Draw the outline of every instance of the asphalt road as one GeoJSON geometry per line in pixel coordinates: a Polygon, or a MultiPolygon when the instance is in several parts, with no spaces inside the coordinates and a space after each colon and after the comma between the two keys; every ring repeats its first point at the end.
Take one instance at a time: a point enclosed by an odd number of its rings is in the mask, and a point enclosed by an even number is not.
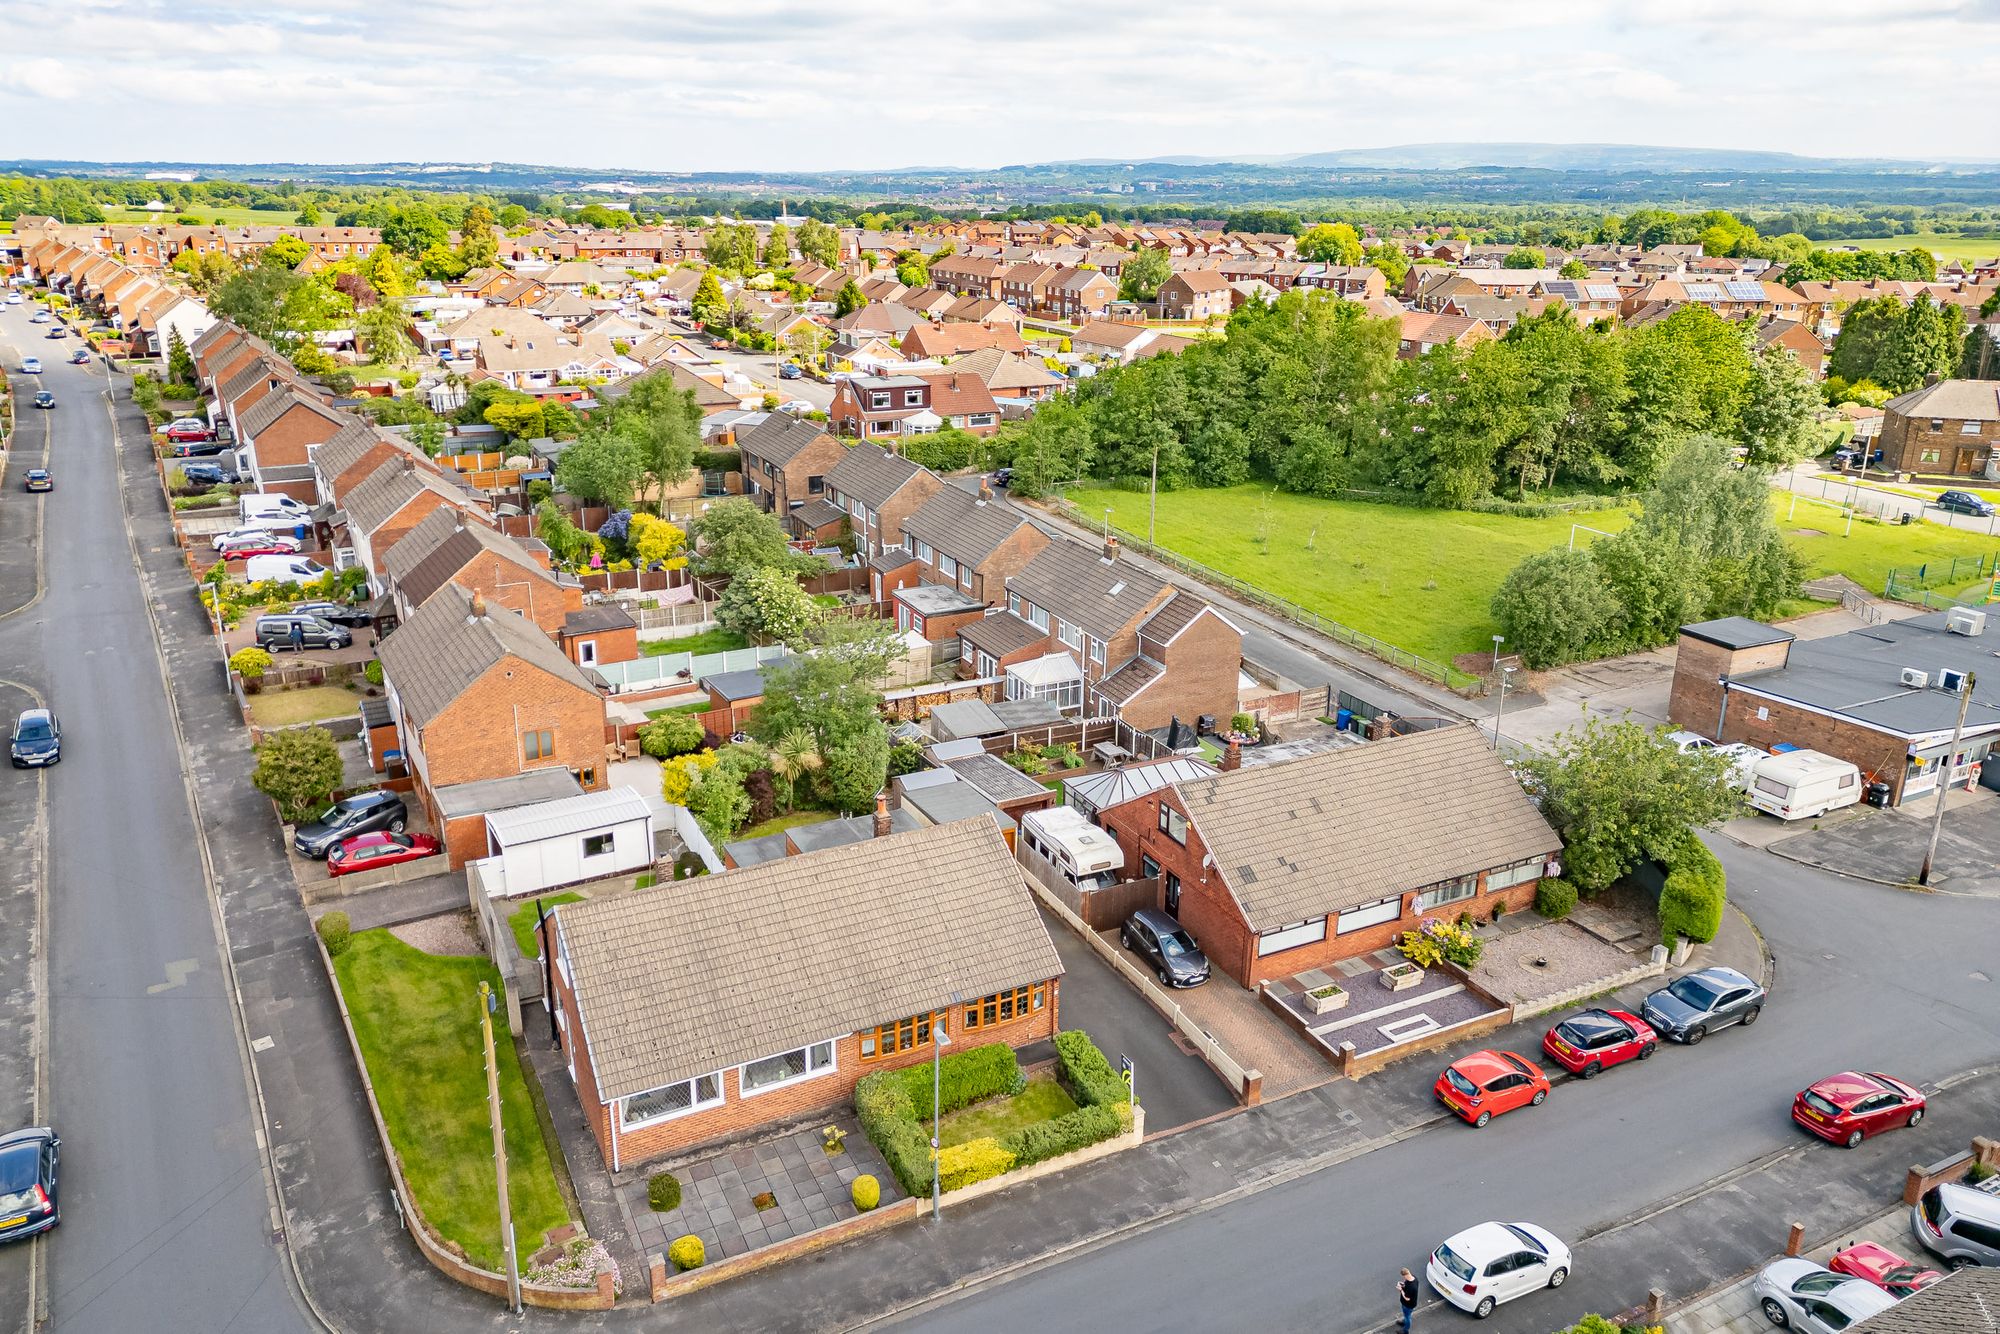
{"type": "MultiPolygon", "coordinates": [[[[1883,1069],[1926,1083],[2000,1058],[2000,1013],[1991,950],[2000,912],[1991,901],[1911,894],[1833,876],[1724,844],[1733,893],[1764,930],[1779,963],[1772,1001],[1756,1028],[1721,1032],[1698,1049],[1670,1048],[1652,1062],[1559,1088],[1545,1107],[1511,1114],[1481,1132],[1449,1126],[982,1289],[908,1321],[929,1331],[1078,1327],[1356,1331],[1380,1328],[1393,1316],[1392,1282],[1400,1265],[1420,1272],[1427,1251],[1455,1231],[1491,1217],[1535,1221],[1570,1239],[1579,1239],[1801,1139],[1788,1120],[1789,1097],[1805,1082],[1842,1068],[1883,1069]]],[[[1590,1311],[1636,1304],[1686,1257],[1645,1258],[1626,1273],[1591,1273],[1589,1242],[1580,1247],[1576,1283],[1505,1306],[1483,1329],[1544,1332],[1590,1311]]],[[[1805,1161],[1834,1180],[1853,1170],[1841,1151],[1813,1149],[1805,1161]]],[[[1456,1312],[1425,1311],[1424,1328],[1458,1327],[1456,1312]]],[[[1760,1239],[1774,1249],[1784,1223],[1772,1217],[1760,1239]]],[[[1895,1156],[1909,1151],[1882,1140],[1865,1152],[1895,1156]]],[[[1742,1250],[1717,1231],[1716,1256],[1742,1250]]],[[[1686,1292],[1685,1274],[1667,1290],[1686,1292]]]]}
{"type": "MultiPolygon", "coordinates": [[[[58,398],[47,418],[57,490],[45,499],[45,590],[39,603],[0,622],[0,665],[45,696],[64,724],[64,761],[48,773],[46,891],[49,917],[48,1098],[41,1115],[64,1136],[63,1226],[40,1243],[38,1285],[53,1330],[278,1330],[306,1328],[278,1252],[239,1040],[152,625],[128,543],[103,367],[60,364],[76,342],[45,342],[20,306],[0,313],[0,354],[11,367],[30,349],[49,364],[40,381],[58,398]]],[[[15,1247],[0,1275],[1,1318],[22,1321],[25,1286],[8,1281],[28,1248],[15,1247]]],[[[18,562],[0,568],[0,609],[25,601],[18,562]]],[[[9,771],[8,804],[34,802],[35,775],[9,771]]]]}

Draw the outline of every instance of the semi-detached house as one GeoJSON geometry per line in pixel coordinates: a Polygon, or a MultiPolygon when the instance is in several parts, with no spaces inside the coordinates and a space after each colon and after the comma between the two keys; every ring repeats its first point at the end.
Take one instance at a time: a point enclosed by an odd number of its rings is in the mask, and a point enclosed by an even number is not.
{"type": "MultiPolygon", "coordinates": [[[[903,521],[939,491],[944,482],[925,468],[871,443],[861,443],[847,449],[845,455],[826,477],[827,498],[846,512],[858,552],[872,557],[887,548],[903,545],[903,521]]],[[[874,600],[883,601],[883,593],[877,588],[874,600]]]]}
{"type": "Polygon", "coordinates": [[[1030,522],[1022,511],[995,496],[983,482],[977,494],[946,484],[904,521],[904,548],[908,558],[901,568],[892,568],[893,553],[884,552],[870,576],[895,603],[898,629],[913,630],[934,642],[959,635],[961,627],[949,608],[962,605],[977,615],[1004,603],[1007,579],[1020,571],[1049,544],[1049,536],[1030,522]],[[960,601],[940,605],[934,590],[954,590],[960,601]],[[931,613],[942,606],[947,614],[940,618],[931,613]]]}
{"type": "Polygon", "coordinates": [[[700,1145],[814,1117],[850,1100],[857,1080],[869,1073],[931,1060],[939,1027],[959,1050],[997,1040],[1018,1047],[1050,1037],[1058,1028],[1062,963],[994,820],[983,817],[883,836],[639,892],[560,905],[543,931],[553,973],[551,997],[568,1074],[604,1160],[616,1172],[700,1145]]]}
{"type": "Polygon", "coordinates": [[[525,617],[553,639],[561,631],[567,618],[582,610],[582,587],[574,577],[559,575],[521,543],[455,507],[442,506],[432,511],[384,556],[384,571],[397,620],[407,620],[448,586],[482,596],[489,607],[505,608],[525,617]]]}
{"type": "Polygon", "coordinates": [[[283,493],[310,506],[318,501],[318,485],[311,454],[357,420],[321,400],[316,394],[304,393],[289,385],[270,391],[237,418],[237,454],[240,470],[257,490],[283,493]]]}
{"type": "Polygon", "coordinates": [[[764,421],[738,438],[742,473],[749,494],[761,507],[781,518],[825,494],[827,477],[847,453],[846,448],[817,422],[773,412],[764,421]]]}
{"type": "MultiPolygon", "coordinates": [[[[386,591],[383,561],[396,544],[432,512],[441,508],[467,510],[485,520],[487,508],[458,486],[411,457],[384,462],[341,500],[340,517],[344,518],[345,544],[352,552],[352,561],[369,571],[371,591],[378,596],[386,591]]],[[[343,555],[342,566],[351,562],[343,555]]]]}

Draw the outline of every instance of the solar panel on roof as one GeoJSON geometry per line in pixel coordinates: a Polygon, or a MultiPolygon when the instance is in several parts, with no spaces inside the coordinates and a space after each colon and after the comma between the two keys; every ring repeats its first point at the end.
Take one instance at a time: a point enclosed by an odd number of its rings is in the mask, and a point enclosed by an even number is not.
{"type": "Polygon", "coordinates": [[[1723,284],[1731,298],[1738,300],[1762,300],[1764,295],[1762,285],[1756,282],[1740,281],[1734,281],[1723,284]]]}
{"type": "Polygon", "coordinates": [[[1589,298],[1595,300],[1615,300],[1618,296],[1618,289],[1615,284],[1590,284],[1586,289],[1589,298]]]}
{"type": "Polygon", "coordinates": [[[1714,284],[1702,283],[1700,284],[1687,284],[1685,288],[1688,299],[1696,301],[1718,301],[1724,298],[1722,288],[1714,284]]]}

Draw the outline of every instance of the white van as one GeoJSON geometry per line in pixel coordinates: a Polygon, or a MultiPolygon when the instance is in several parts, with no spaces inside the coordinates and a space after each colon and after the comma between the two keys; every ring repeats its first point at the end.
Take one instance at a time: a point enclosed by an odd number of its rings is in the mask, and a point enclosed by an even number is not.
{"type": "Polygon", "coordinates": [[[310,507],[289,496],[278,493],[253,493],[238,497],[239,520],[248,525],[265,516],[281,516],[293,522],[310,522],[310,507]]]}
{"type": "Polygon", "coordinates": [[[1080,891],[1089,891],[1115,884],[1124,862],[1123,851],[1115,839],[1073,807],[1061,806],[1025,813],[1020,820],[1019,845],[1048,864],[1066,884],[1080,891]]]}
{"type": "Polygon", "coordinates": [[[322,578],[331,572],[312,560],[293,555],[263,555],[250,557],[244,563],[244,578],[251,583],[270,581],[292,584],[309,584],[322,578]]]}
{"type": "Polygon", "coordinates": [[[1747,795],[1750,806],[1788,821],[1813,817],[1860,802],[1864,788],[1859,769],[1850,762],[1812,750],[1797,750],[1772,755],[1755,763],[1747,795]]]}

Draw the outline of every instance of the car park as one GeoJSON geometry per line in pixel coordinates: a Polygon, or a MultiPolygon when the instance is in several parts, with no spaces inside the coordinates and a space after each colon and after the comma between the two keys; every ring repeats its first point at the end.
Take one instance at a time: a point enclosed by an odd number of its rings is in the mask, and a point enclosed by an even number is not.
{"type": "Polygon", "coordinates": [[[259,615],[254,627],[255,643],[268,651],[291,647],[294,642],[294,629],[298,632],[296,642],[300,648],[343,649],[353,644],[351,631],[313,615],[293,613],[259,615]]]}
{"type": "Polygon", "coordinates": [[[1718,966],[1691,972],[1649,995],[1642,1005],[1642,1015],[1660,1036],[1689,1045],[1699,1044],[1710,1032],[1734,1024],[1753,1025],[1767,996],[1764,988],[1743,974],[1731,968],[1718,966]]]}
{"type": "Polygon", "coordinates": [[[0,1136],[0,1242],[24,1239],[54,1229],[60,1224],[59,1196],[60,1139],[50,1127],[33,1127],[0,1136]]]}
{"type": "Polygon", "coordinates": [[[61,734],[59,724],[52,712],[45,708],[24,710],[18,717],[10,741],[10,760],[14,768],[45,767],[59,763],[61,758],[61,734]]]}
{"type": "Polygon", "coordinates": [[[1569,1247],[1548,1230],[1529,1223],[1486,1222],[1454,1235],[1434,1250],[1426,1265],[1426,1277],[1431,1287],[1447,1302],[1482,1319],[1490,1316],[1498,1305],[1537,1291],[1560,1288],[1568,1278],[1573,1258],[1569,1247]]]}
{"type": "Polygon", "coordinates": [[[1810,1261],[1797,1258],[1784,1258],[1766,1265],[1752,1281],[1752,1294],[1770,1324],[1807,1334],[1834,1334],[1895,1305],[1898,1299],[1865,1280],[1840,1274],[1810,1261]]]}
{"type": "Polygon", "coordinates": [[[51,492],[54,488],[52,474],[46,469],[34,468],[27,471],[24,481],[24,489],[28,492],[51,492]]]}
{"type": "Polygon", "coordinates": [[[33,406],[42,409],[52,409],[55,405],[55,398],[51,392],[45,390],[35,393],[33,400],[33,406]]]}
{"type": "Polygon", "coordinates": [[[371,832],[345,839],[326,855],[327,867],[330,875],[339,876],[435,856],[439,850],[438,841],[430,835],[371,832]]]}
{"type": "Polygon", "coordinates": [[[1884,1074],[1849,1071],[1821,1079],[1796,1095],[1792,1108],[1792,1120],[1820,1138],[1852,1148],[1864,1139],[1890,1129],[1919,1124],[1926,1112],[1926,1097],[1919,1089],[1884,1074]]]}
{"type": "Polygon", "coordinates": [[[38,375],[43,373],[43,365],[38,357],[27,356],[22,359],[21,366],[21,373],[29,375],[38,375]]]}
{"type": "Polygon", "coordinates": [[[351,628],[362,628],[372,624],[372,614],[367,608],[350,604],[327,601],[308,601],[295,604],[288,609],[293,614],[312,616],[335,626],[351,628]]]}
{"type": "Polygon", "coordinates": [[[1940,494],[1934,502],[1936,507],[1947,512],[1964,514],[1979,517],[1990,517],[2000,512],[1992,503],[1972,493],[1960,490],[1946,490],[1940,494]]]}
{"type": "Polygon", "coordinates": [[[1899,1299],[1942,1280],[1943,1274],[1939,1271],[1911,1263],[1887,1247],[1871,1242],[1858,1242],[1836,1252],[1828,1262],[1829,1269],[1836,1273],[1864,1279],[1899,1299]]]}
{"type": "Polygon", "coordinates": [[[1495,1117],[1524,1106],[1539,1106],[1550,1092],[1550,1081],[1540,1068],[1517,1053],[1487,1049],[1474,1052],[1450,1064],[1434,1084],[1434,1094],[1466,1123],[1483,1128],[1495,1117]]]}
{"type": "Polygon", "coordinates": [[[1141,909],[1128,918],[1121,930],[1121,944],[1150,964],[1163,985],[1177,988],[1192,987],[1207,981],[1210,973],[1209,962],[1192,937],[1171,915],[1156,909],[1141,909]]]}
{"type": "Polygon", "coordinates": [[[329,806],[313,820],[299,826],[294,832],[293,847],[301,855],[316,859],[324,858],[334,847],[355,835],[381,830],[401,834],[407,825],[407,809],[401,797],[391,791],[376,789],[342,798],[329,806]]]}
{"type": "Polygon", "coordinates": [[[1605,1068],[1632,1060],[1648,1060],[1657,1049],[1657,1036],[1645,1021],[1626,1011],[1591,1008],[1580,1013],[1551,1028],[1544,1038],[1544,1052],[1567,1070],[1585,1079],[1593,1078],[1605,1068]]]}
{"type": "Polygon", "coordinates": [[[1991,1178],[1977,1185],[1942,1183],[1926,1190],[1912,1208],[1912,1229],[1919,1243],[1954,1269],[1972,1265],[2000,1268],[2000,1195],[1990,1188],[2000,1183],[2000,1178],[1991,1178]]]}

